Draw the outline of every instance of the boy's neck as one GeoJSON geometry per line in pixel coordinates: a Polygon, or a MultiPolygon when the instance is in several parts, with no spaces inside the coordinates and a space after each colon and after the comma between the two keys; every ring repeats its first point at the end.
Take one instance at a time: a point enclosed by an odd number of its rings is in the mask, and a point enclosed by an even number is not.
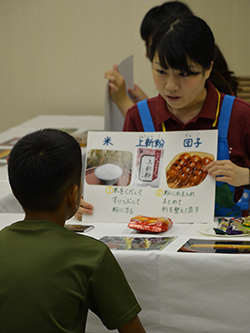
{"type": "Polygon", "coordinates": [[[30,211],[26,211],[25,214],[25,220],[49,220],[54,222],[61,226],[64,226],[66,219],[58,211],[54,212],[42,212],[30,211]]]}

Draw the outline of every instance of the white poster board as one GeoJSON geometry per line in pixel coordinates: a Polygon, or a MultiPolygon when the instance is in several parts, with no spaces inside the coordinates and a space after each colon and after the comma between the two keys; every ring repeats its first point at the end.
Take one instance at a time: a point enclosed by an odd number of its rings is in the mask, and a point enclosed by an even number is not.
{"type": "Polygon", "coordinates": [[[154,217],[170,217],[174,223],[211,222],[214,218],[215,180],[202,171],[203,165],[212,159],[216,159],[218,130],[204,130],[200,131],[156,132],[152,133],[140,132],[89,132],[88,136],[84,190],[84,199],[95,207],[92,216],[84,216],[84,221],[91,222],[127,222],[136,215],[142,215],[154,217]]]}
{"type": "MultiPolygon", "coordinates": [[[[124,121],[124,117],[119,109],[110,97],[109,92],[109,82],[107,82],[105,92],[105,103],[104,112],[105,120],[104,129],[107,131],[122,131],[124,121]]],[[[131,55],[122,61],[118,66],[118,70],[125,80],[126,88],[130,87],[131,88],[135,87],[134,86],[133,77],[133,56],[131,55]]]]}

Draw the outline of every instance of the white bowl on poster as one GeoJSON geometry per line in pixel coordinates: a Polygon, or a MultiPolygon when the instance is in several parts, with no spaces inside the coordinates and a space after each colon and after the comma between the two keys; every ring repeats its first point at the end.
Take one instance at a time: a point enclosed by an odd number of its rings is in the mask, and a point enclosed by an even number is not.
{"type": "Polygon", "coordinates": [[[94,172],[95,175],[103,184],[108,185],[114,185],[122,175],[123,174],[123,170],[120,166],[110,163],[109,163],[97,167],[94,172]]]}

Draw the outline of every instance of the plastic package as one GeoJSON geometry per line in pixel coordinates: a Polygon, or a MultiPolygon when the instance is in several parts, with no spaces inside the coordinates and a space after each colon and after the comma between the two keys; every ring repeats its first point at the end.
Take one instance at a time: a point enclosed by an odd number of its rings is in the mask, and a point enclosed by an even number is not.
{"type": "Polygon", "coordinates": [[[163,149],[138,148],[136,154],[136,170],[134,182],[135,187],[142,186],[159,187],[162,162],[164,151],[163,149]]]}
{"type": "Polygon", "coordinates": [[[216,234],[229,235],[237,235],[250,233],[250,216],[246,217],[242,217],[222,218],[218,219],[219,223],[218,227],[214,228],[214,230],[216,234]]]}
{"type": "Polygon", "coordinates": [[[170,218],[158,217],[151,217],[139,215],[136,216],[130,219],[130,221],[128,225],[129,228],[135,229],[141,232],[143,232],[158,233],[167,231],[173,224],[172,220],[170,218]]]}

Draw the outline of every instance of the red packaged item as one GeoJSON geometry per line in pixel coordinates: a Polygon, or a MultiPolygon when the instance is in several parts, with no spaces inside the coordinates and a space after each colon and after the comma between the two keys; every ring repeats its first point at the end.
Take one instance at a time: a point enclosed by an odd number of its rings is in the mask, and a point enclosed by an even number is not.
{"type": "Polygon", "coordinates": [[[174,224],[170,218],[158,217],[150,217],[139,215],[136,216],[130,219],[130,221],[128,225],[129,228],[135,229],[141,232],[145,232],[158,233],[166,231],[174,224]]]}

